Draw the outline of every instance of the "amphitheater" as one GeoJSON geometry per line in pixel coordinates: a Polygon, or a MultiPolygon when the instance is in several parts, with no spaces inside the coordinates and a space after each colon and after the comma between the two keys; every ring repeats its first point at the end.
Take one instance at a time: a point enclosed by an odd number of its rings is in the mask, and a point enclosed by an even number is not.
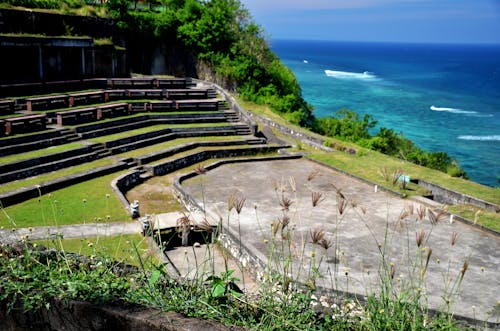
{"type": "MultiPolygon", "coordinates": [[[[220,243],[233,257],[232,264],[242,266],[245,290],[253,291],[269,263],[269,243],[287,239],[274,228],[286,218],[294,232],[293,243],[288,252],[299,258],[292,261],[292,276],[298,283],[307,284],[313,261],[322,256],[316,271],[325,276],[314,285],[321,296],[335,292],[361,298],[371,290],[376,280],[381,249],[395,270],[394,280],[407,281],[412,253],[421,250],[415,244],[415,233],[424,231],[428,235],[424,246],[432,248],[433,254],[428,266],[425,291],[431,309],[450,309],[463,318],[487,321],[498,327],[500,243],[497,235],[457,221],[449,214],[436,225],[425,217],[418,217],[418,211],[439,208],[441,204],[422,198],[403,199],[400,195],[308,159],[306,155],[291,148],[298,140],[315,148],[323,148],[320,142],[289,129],[286,136],[273,130],[279,125],[242,109],[231,95],[214,84],[189,78],[138,77],[134,78],[99,78],[47,83],[2,86],[0,105],[0,199],[4,213],[1,220],[0,240],[6,244],[28,236],[33,240],[52,238],[58,235],[68,238],[85,238],[101,235],[112,236],[127,233],[153,234],[148,239],[152,249],[175,276],[185,277],[202,266],[182,263],[189,252],[173,241],[168,248],[156,245],[164,240],[153,239],[174,232],[182,215],[189,216],[191,231],[205,220],[221,232],[220,243]],[[106,180],[113,193],[100,198],[116,200],[119,210],[109,211],[108,222],[93,218],[89,209],[87,219],[47,224],[40,218],[36,225],[23,226],[26,216],[9,217],[26,203],[35,203],[48,196],[60,197],[64,189],[100,178],[106,180]],[[321,250],[310,241],[313,231],[322,231],[335,249],[321,250]],[[443,284],[455,284],[465,261],[469,264],[459,292],[446,293],[443,284]],[[228,208],[228,200],[235,204],[239,208],[228,208]],[[454,233],[457,240],[449,243],[454,233]],[[447,294],[448,306],[443,303],[447,294]]],[[[187,243],[205,249],[210,243],[191,237],[187,243]]],[[[272,266],[278,271],[283,266],[278,263],[272,266]]]]}

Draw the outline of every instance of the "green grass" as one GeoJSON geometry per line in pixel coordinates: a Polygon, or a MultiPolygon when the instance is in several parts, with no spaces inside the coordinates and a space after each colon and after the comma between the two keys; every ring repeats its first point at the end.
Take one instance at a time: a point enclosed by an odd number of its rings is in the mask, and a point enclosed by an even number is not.
{"type": "MultiPolygon", "coordinates": [[[[361,156],[353,155],[341,152],[328,153],[324,152],[315,152],[307,155],[312,159],[335,167],[349,172],[353,174],[372,181],[389,188],[394,188],[391,184],[385,181],[380,172],[385,167],[392,173],[395,169],[400,168],[404,174],[409,176],[413,179],[424,179],[428,181],[462,193],[470,195],[496,204],[500,204],[500,188],[492,188],[459,178],[452,177],[444,173],[431,169],[423,167],[376,152],[358,148],[362,152],[361,156]]],[[[420,194],[424,193],[423,188],[416,191],[407,190],[403,192],[409,195],[420,194]]],[[[409,188],[417,189],[413,185],[409,188]]]]}
{"type": "Polygon", "coordinates": [[[145,237],[140,234],[124,234],[120,235],[82,238],[76,238],[57,240],[32,240],[31,242],[58,250],[62,250],[87,256],[108,256],[117,261],[129,264],[140,267],[139,256],[136,254],[139,253],[142,261],[147,266],[158,265],[159,261],[157,257],[151,254],[151,249],[149,244],[145,237]]]}
{"type": "Polygon", "coordinates": [[[26,160],[39,157],[71,150],[83,147],[83,145],[80,141],[75,143],[70,143],[62,145],[54,146],[34,151],[2,157],[0,159],[0,164],[4,164],[26,160]]]}
{"type": "MultiPolygon", "coordinates": [[[[306,150],[311,152],[310,157],[315,160],[325,163],[378,183],[389,188],[393,188],[392,185],[387,186],[387,182],[384,181],[379,173],[382,168],[386,167],[391,171],[399,167],[408,175],[414,178],[419,178],[464,194],[469,195],[496,204],[500,204],[500,188],[493,188],[486,186],[467,180],[450,176],[442,172],[420,166],[389,156],[374,151],[368,150],[351,143],[342,141],[334,138],[327,138],[311,132],[303,128],[291,124],[277,114],[272,112],[267,106],[247,102],[237,99],[240,104],[244,109],[269,118],[276,122],[306,133],[312,136],[321,138],[347,147],[351,147],[361,151],[362,156],[356,156],[341,152],[329,153],[313,151],[309,149],[306,150]]],[[[415,192],[409,191],[404,193],[411,195],[423,193],[423,190],[419,189],[415,192]]],[[[418,188],[410,186],[410,190],[418,188]]]]}
{"type": "Polygon", "coordinates": [[[53,192],[3,209],[0,215],[0,227],[9,228],[43,226],[52,226],[72,224],[77,224],[101,222],[108,222],[129,221],[130,217],[121,203],[113,191],[110,184],[111,180],[119,175],[119,172],[109,175],[94,179],[59,190],[53,192]]]}
{"type": "Polygon", "coordinates": [[[217,123],[207,123],[185,124],[163,124],[145,127],[139,129],[131,130],[115,134],[89,139],[88,140],[92,142],[99,143],[103,143],[136,135],[138,135],[154,131],[158,131],[163,129],[174,128],[194,128],[211,127],[215,127],[230,126],[231,124],[227,122],[219,122],[217,123]]]}
{"type": "Polygon", "coordinates": [[[487,228],[500,232],[500,213],[496,213],[491,211],[487,211],[471,205],[465,204],[455,205],[448,208],[449,211],[457,215],[472,221],[477,220],[477,224],[479,224],[487,228]]]}
{"type": "Polygon", "coordinates": [[[54,130],[50,129],[41,131],[33,132],[32,132],[24,134],[17,134],[10,136],[8,136],[0,138],[0,140],[8,140],[12,138],[25,137],[27,137],[35,135],[42,133],[45,133],[54,132],[54,130]]]}
{"type": "Polygon", "coordinates": [[[79,172],[86,171],[100,167],[110,165],[116,162],[110,158],[106,158],[102,159],[80,165],[62,169],[58,170],[58,171],[45,174],[20,180],[13,182],[8,183],[0,185],[0,193],[3,193],[15,190],[21,188],[36,185],[52,180],[74,174],[79,172]]]}
{"type": "Polygon", "coordinates": [[[180,138],[169,141],[163,143],[157,144],[142,148],[119,154],[116,155],[123,158],[136,157],[152,153],[160,150],[177,146],[184,144],[196,142],[210,142],[227,141],[240,140],[243,138],[240,136],[206,136],[204,137],[198,137],[180,138]]]}

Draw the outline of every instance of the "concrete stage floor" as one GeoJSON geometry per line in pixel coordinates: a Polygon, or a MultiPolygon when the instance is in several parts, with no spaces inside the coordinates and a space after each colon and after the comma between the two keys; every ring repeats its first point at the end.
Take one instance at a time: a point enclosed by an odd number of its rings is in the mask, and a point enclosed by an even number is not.
{"type": "MultiPolygon", "coordinates": [[[[272,232],[271,223],[283,216],[283,209],[279,202],[289,199],[292,203],[287,214],[291,220],[289,227],[294,229],[292,250],[295,255],[293,267],[294,273],[301,269],[299,278],[306,283],[314,248],[316,265],[321,260],[319,270],[324,277],[316,282],[317,286],[365,295],[378,289],[377,282],[379,263],[381,259],[380,246],[388,264],[392,263],[394,267],[393,282],[396,288],[415,279],[419,274],[418,270],[411,272],[412,266],[419,263],[418,255],[423,266],[430,248],[432,252],[425,275],[425,285],[415,285],[421,288],[430,308],[445,310],[451,309],[455,314],[496,323],[500,322],[500,238],[458,222],[450,222],[449,218],[443,219],[436,225],[432,225],[426,216],[424,220],[417,220],[417,210],[421,204],[414,200],[405,200],[380,191],[376,192],[372,186],[305,159],[265,162],[241,163],[224,165],[183,182],[183,188],[199,202],[215,220],[222,216],[224,227],[229,216],[229,226],[234,234],[241,226],[241,241],[252,255],[267,259],[272,232]],[[228,197],[237,192],[247,198],[239,216],[234,209],[227,215],[228,197]],[[327,250],[312,243],[310,232],[315,229],[325,230],[325,237],[335,245],[327,250]],[[348,205],[342,216],[338,213],[339,191],[344,195],[348,205]],[[468,266],[458,291],[450,289],[457,285],[465,260],[468,266]],[[312,207],[312,192],[322,193],[319,205],[312,207]],[[421,247],[417,247],[415,235],[423,230],[425,234],[421,247]],[[413,215],[401,217],[402,211],[413,207],[413,215]],[[455,245],[451,245],[451,238],[454,232],[457,236],[455,245]],[[444,296],[448,298],[449,306],[445,304],[444,296]]],[[[279,232],[277,242],[282,240],[279,232]]]]}

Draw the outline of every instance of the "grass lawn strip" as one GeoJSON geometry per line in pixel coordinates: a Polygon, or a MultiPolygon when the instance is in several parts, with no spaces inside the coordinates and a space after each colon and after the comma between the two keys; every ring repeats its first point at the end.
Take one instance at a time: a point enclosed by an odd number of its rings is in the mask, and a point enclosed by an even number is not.
{"type": "Polygon", "coordinates": [[[310,135],[346,146],[356,148],[363,155],[360,157],[344,153],[325,153],[314,151],[311,157],[316,160],[339,168],[357,175],[381,184],[386,183],[378,173],[382,168],[386,167],[391,170],[400,167],[405,171],[405,175],[409,175],[413,178],[419,178],[464,194],[497,204],[500,204],[500,188],[494,188],[483,185],[467,180],[450,176],[442,172],[433,169],[427,168],[370,150],[368,150],[357,145],[334,138],[320,136],[305,129],[289,123],[277,114],[272,112],[269,107],[248,102],[237,99],[240,104],[243,108],[260,115],[265,116],[280,124],[287,126],[310,135]]]}
{"type": "Polygon", "coordinates": [[[89,139],[89,141],[97,143],[103,143],[132,136],[159,130],[171,128],[192,128],[213,127],[217,127],[230,126],[233,124],[226,122],[219,122],[217,123],[208,123],[186,124],[163,124],[155,125],[133,130],[131,130],[115,134],[89,139]]]}
{"type": "Polygon", "coordinates": [[[80,172],[86,171],[100,167],[110,165],[116,162],[111,158],[105,158],[101,159],[76,166],[71,167],[62,169],[49,173],[44,174],[37,176],[24,179],[0,185],[0,193],[3,193],[15,190],[21,188],[35,185],[59,178],[71,175],[80,172]]]}
{"type": "Polygon", "coordinates": [[[67,151],[79,148],[85,146],[80,142],[76,142],[74,143],[70,143],[62,145],[48,147],[34,151],[2,157],[0,159],[0,164],[4,164],[26,160],[40,157],[67,151]]]}
{"type": "Polygon", "coordinates": [[[159,261],[157,257],[151,254],[151,249],[148,240],[140,234],[123,234],[121,235],[65,239],[59,240],[55,239],[49,240],[35,240],[31,242],[42,245],[46,247],[87,256],[103,256],[110,257],[117,261],[137,266],[141,266],[136,252],[139,253],[142,261],[147,266],[158,265],[159,261]]]}
{"type": "Polygon", "coordinates": [[[143,155],[149,154],[164,149],[173,147],[184,144],[196,142],[208,142],[231,141],[235,141],[245,139],[241,136],[206,136],[200,137],[179,138],[169,141],[162,143],[157,144],[146,147],[123,153],[116,155],[123,158],[136,157],[143,155]]]}
{"type": "Polygon", "coordinates": [[[111,180],[126,171],[123,171],[87,181],[44,195],[38,198],[28,200],[24,202],[5,208],[0,215],[0,225],[5,228],[66,225],[99,222],[117,222],[130,221],[130,217],[121,203],[114,193],[110,184],[111,180]]]}

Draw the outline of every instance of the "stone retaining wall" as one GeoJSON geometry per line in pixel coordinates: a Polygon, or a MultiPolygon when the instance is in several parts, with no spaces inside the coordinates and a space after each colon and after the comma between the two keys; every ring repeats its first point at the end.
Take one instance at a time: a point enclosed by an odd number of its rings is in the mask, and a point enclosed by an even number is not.
{"type": "Polygon", "coordinates": [[[243,331],[244,329],[233,326],[225,326],[212,321],[195,318],[189,318],[174,312],[164,312],[160,310],[132,304],[120,301],[103,304],[93,304],[86,302],[70,300],[50,300],[50,309],[43,308],[37,311],[24,312],[23,306],[7,312],[5,307],[0,307],[0,318],[2,325],[2,330],[17,331],[40,330],[48,330],[85,331],[89,330],[100,331],[118,330],[123,331],[243,331]]]}
{"type": "MultiPolygon", "coordinates": [[[[259,146],[257,147],[252,147],[229,150],[211,150],[198,152],[173,160],[167,161],[157,165],[149,166],[145,169],[140,170],[136,169],[113,180],[111,184],[114,191],[122,202],[127,209],[130,203],[125,197],[125,193],[132,188],[143,183],[144,179],[140,175],[146,172],[150,172],[155,176],[161,176],[209,159],[251,155],[263,152],[271,152],[284,147],[282,146],[259,146]]],[[[270,160],[293,157],[297,158],[301,156],[283,156],[278,158],[274,157],[259,158],[262,160],[270,160]]],[[[226,160],[220,162],[252,162],[255,158],[244,160],[226,160]]],[[[166,150],[164,156],[168,154],[171,150],[166,150]]],[[[175,147],[181,149],[186,147],[175,147]]],[[[155,156],[150,157],[155,158],[155,156]]]]}
{"type": "Polygon", "coordinates": [[[498,213],[500,212],[500,206],[483,200],[472,197],[432,183],[419,179],[417,184],[431,191],[433,196],[433,200],[442,203],[454,205],[457,204],[469,204],[488,210],[498,213]]]}

